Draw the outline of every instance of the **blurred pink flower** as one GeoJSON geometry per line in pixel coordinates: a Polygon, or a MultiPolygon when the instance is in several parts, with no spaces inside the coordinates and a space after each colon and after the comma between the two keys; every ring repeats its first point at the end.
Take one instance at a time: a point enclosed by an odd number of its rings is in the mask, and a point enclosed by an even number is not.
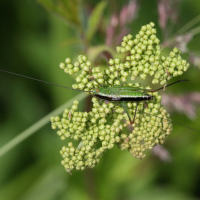
{"type": "Polygon", "coordinates": [[[129,2],[129,4],[124,6],[121,10],[119,17],[120,27],[124,27],[126,24],[131,22],[135,18],[138,7],[137,2],[134,0],[133,0],[129,2]]]}
{"type": "Polygon", "coordinates": [[[118,16],[116,13],[111,16],[111,18],[110,22],[106,31],[106,45],[110,46],[112,45],[116,45],[120,44],[121,40],[122,40],[123,36],[128,34],[127,24],[131,22],[135,19],[138,8],[138,5],[136,0],[133,0],[128,3],[129,4],[124,5],[119,14],[118,16]]]}
{"type": "Polygon", "coordinates": [[[158,144],[152,149],[152,153],[156,156],[161,160],[165,162],[171,162],[171,156],[169,152],[166,150],[168,149],[166,149],[162,146],[158,144]]]}
{"type": "Polygon", "coordinates": [[[118,18],[116,14],[113,14],[111,17],[111,19],[110,24],[109,24],[107,29],[106,32],[106,44],[107,46],[111,46],[112,44],[115,30],[118,25],[118,18]]]}
{"type": "Polygon", "coordinates": [[[194,104],[200,104],[200,93],[198,92],[193,92],[181,96],[173,95],[169,95],[163,94],[162,97],[162,104],[166,107],[169,112],[178,111],[178,112],[182,112],[187,115],[190,119],[194,119],[196,116],[196,109],[194,104]]]}
{"type": "Polygon", "coordinates": [[[164,30],[166,27],[167,22],[169,19],[173,22],[175,23],[177,21],[178,11],[177,12],[178,5],[180,1],[181,0],[159,0],[158,7],[159,19],[159,23],[162,30],[164,30]]]}
{"type": "Polygon", "coordinates": [[[182,49],[180,50],[184,53],[189,51],[187,47],[188,43],[192,40],[193,36],[193,34],[188,32],[189,33],[183,34],[185,35],[180,35],[176,36],[173,38],[169,40],[165,40],[161,45],[162,48],[171,47],[176,47],[180,49],[182,49]]]}
{"type": "Polygon", "coordinates": [[[200,56],[196,54],[192,53],[191,52],[189,59],[190,63],[199,68],[200,70],[200,56]]]}

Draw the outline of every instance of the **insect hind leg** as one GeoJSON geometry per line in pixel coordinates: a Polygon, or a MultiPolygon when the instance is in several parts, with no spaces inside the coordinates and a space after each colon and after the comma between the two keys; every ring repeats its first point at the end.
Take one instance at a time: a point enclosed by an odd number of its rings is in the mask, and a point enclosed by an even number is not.
{"type": "Polygon", "coordinates": [[[134,124],[135,118],[136,116],[138,103],[137,102],[136,107],[133,120],[131,120],[131,117],[128,110],[129,109],[126,102],[124,101],[123,101],[119,103],[121,107],[123,107],[125,112],[127,113],[129,119],[130,125],[134,124]]]}
{"type": "Polygon", "coordinates": [[[132,122],[129,123],[134,124],[135,119],[137,111],[138,102],[137,102],[135,110],[134,117],[132,122]]]}
{"type": "Polygon", "coordinates": [[[155,90],[151,90],[151,92],[153,92],[158,91],[162,89],[166,89],[166,87],[168,87],[179,82],[188,81],[190,81],[185,79],[183,80],[179,80],[172,83],[164,86],[155,90]]]}

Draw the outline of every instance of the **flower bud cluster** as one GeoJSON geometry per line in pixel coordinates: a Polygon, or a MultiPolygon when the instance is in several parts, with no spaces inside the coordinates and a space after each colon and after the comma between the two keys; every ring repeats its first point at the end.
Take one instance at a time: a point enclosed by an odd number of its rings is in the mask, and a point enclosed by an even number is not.
{"type": "MultiPolygon", "coordinates": [[[[161,48],[159,44],[160,40],[156,36],[156,30],[152,21],[150,24],[145,25],[141,27],[141,29],[133,40],[131,35],[124,36],[124,37],[120,47],[119,45],[116,49],[118,53],[124,53],[129,51],[130,55],[126,57],[126,62],[124,63],[125,67],[124,71],[128,71],[133,74],[131,77],[133,81],[136,77],[140,76],[141,79],[146,79],[147,75],[154,76],[153,81],[152,79],[152,84],[158,84],[164,85],[173,77],[180,75],[182,75],[183,71],[187,70],[189,66],[189,63],[182,59],[180,55],[181,54],[181,50],[175,47],[169,54],[170,55],[166,57],[161,55],[161,48]]],[[[114,64],[112,61],[109,63],[114,64]]]]}
{"type": "MultiPolygon", "coordinates": [[[[170,120],[169,115],[163,106],[162,106],[158,103],[155,104],[150,102],[151,103],[147,103],[148,108],[144,108],[144,104],[140,103],[138,107],[138,112],[137,112],[134,124],[134,128],[132,132],[128,134],[122,134],[121,137],[122,141],[120,142],[119,147],[123,150],[127,149],[135,158],[141,159],[145,157],[144,151],[147,149],[151,149],[157,144],[163,144],[165,140],[171,132],[172,130],[172,125],[170,120]],[[148,114],[146,113],[150,113],[150,115],[148,114]]],[[[137,104],[133,103],[132,108],[133,111],[136,105],[137,104]]]]}
{"type": "MultiPolygon", "coordinates": [[[[93,108],[91,112],[76,112],[78,106],[78,101],[74,101],[74,103],[70,110],[66,109],[65,110],[61,119],[59,116],[51,117],[51,123],[52,129],[60,129],[56,132],[62,140],[69,138],[80,141],[80,142],[77,148],[75,148],[72,142],[68,143],[68,147],[64,146],[60,152],[63,158],[61,163],[65,168],[67,172],[73,169],[83,170],[87,167],[93,168],[100,160],[100,158],[107,149],[112,149],[116,141],[116,136],[120,133],[123,128],[123,124],[119,125],[122,117],[122,115],[120,119],[119,116],[121,114],[112,115],[112,108],[116,106],[112,103],[108,104],[104,103],[100,105],[97,99],[93,97],[93,108]],[[113,124],[109,125],[107,121],[108,116],[112,120],[113,124]]],[[[122,109],[120,113],[124,113],[122,109]]]]}
{"type": "Polygon", "coordinates": [[[64,63],[60,63],[60,68],[70,75],[77,74],[76,79],[76,84],[71,85],[75,89],[87,91],[92,95],[94,90],[104,86],[111,86],[116,85],[131,86],[139,90],[148,89],[147,93],[154,98],[145,102],[139,102],[139,105],[135,102],[125,102],[128,110],[128,115],[124,110],[123,106],[118,102],[105,102],[96,98],[92,98],[93,106],[91,112],[78,112],[78,101],[74,101],[71,109],[65,109],[61,119],[59,116],[51,117],[52,129],[58,129],[57,133],[63,141],[67,138],[78,142],[77,146],[75,143],[69,142],[67,146],[64,146],[60,152],[63,158],[62,164],[68,172],[73,169],[82,170],[88,167],[92,168],[99,162],[101,157],[108,149],[112,149],[115,144],[122,150],[127,150],[136,158],[141,159],[145,157],[144,150],[151,149],[157,144],[162,144],[172,131],[172,126],[169,114],[161,104],[161,96],[156,92],[152,92],[149,86],[144,88],[138,83],[133,84],[132,82],[127,83],[130,77],[133,81],[137,76],[142,79],[146,79],[147,75],[154,76],[152,83],[154,84],[158,83],[164,85],[174,76],[180,75],[189,68],[189,64],[181,58],[179,49],[175,48],[170,53],[168,57],[162,56],[158,38],[156,36],[156,29],[154,29],[154,22],[141,27],[141,29],[134,40],[130,34],[124,37],[120,47],[117,47],[117,53],[124,53],[129,51],[130,55],[126,56],[126,60],[123,64],[119,58],[109,59],[109,67],[103,71],[100,67],[93,67],[90,61],[83,55],[78,55],[78,61],[72,64],[71,59],[67,58],[64,63]],[[130,124],[130,118],[132,119],[136,116],[131,128],[127,129],[126,126],[130,124]],[[136,105],[137,111],[135,116],[136,105]]]}
{"type": "MultiPolygon", "coordinates": [[[[93,168],[97,164],[99,163],[100,159],[107,149],[112,149],[115,144],[122,150],[128,150],[135,158],[141,159],[145,157],[144,151],[147,149],[151,149],[157,144],[163,144],[165,139],[172,132],[172,125],[170,121],[169,115],[165,109],[160,104],[161,97],[157,91],[153,93],[155,100],[150,101],[145,104],[141,102],[137,107],[137,112],[133,126],[133,131],[127,134],[125,128],[129,123],[129,118],[122,107],[111,102],[103,103],[99,103],[98,99],[92,97],[93,107],[91,112],[77,112],[79,102],[75,100],[70,110],[65,108],[61,119],[59,116],[51,117],[52,129],[59,129],[57,133],[63,141],[68,138],[79,141],[79,145],[75,148],[73,143],[69,142],[67,148],[65,145],[60,152],[63,158],[61,163],[65,168],[67,172],[73,169],[79,170],[83,170],[87,167],[93,168]],[[122,119],[126,119],[127,123],[123,123],[122,119]],[[149,108],[145,108],[146,105],[149,108]]],[[[136,107],[136,103],[130,102],[127,104],[131,118],[133,118],[136,107]]],[[[140,84],[136,83],[134,87],[140,84]]],[[[150,89],[148,86],[146,89],[150,89]]]]}

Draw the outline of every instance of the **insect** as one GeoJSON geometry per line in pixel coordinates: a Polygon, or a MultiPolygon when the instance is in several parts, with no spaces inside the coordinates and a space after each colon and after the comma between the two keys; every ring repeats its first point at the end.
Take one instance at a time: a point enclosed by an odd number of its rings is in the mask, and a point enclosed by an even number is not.
{"type": "MultiPolygon", "coordinates": [[[[151,93],[156,92],[179,82],[181,82],[190,81],[185,79],[183,80],[179,80],[167,85],[157,89],[145,89],[137,87],[128,86],[118,85],[109,86],[100,84],[96,79],[95,81],[99,84],[99,88],[96,88],[90,91],[86,91],[72,88],[63,86],[56,84],[44,81],[30,77],[15,73],[3,70],[0,69],[0,71],[7,73],[12,74],[26,78],[45,83],[68,89],[85,92],[89,93],[93,96],[103,101],[113,102],[121,106],[127,114],[131,125],[134,124],[135,117],[137,112],[137,107],[139,102],[145,102],[149,101],[154,100],[154,96],[148,93],[151,93]],[[134,117],[132,120],[128,110],[127,102],[136,102],[136,106],[135,110],[134,117]]],[[[179,123],[175,122],[171,120],[171,122],[176,123],[187,128],[200,132],[200,131],[197,130],[179,123]]],[[[153,114],[143,112],[146,114],[155,116],[153,114]]]]}
{"type": "Polygon", "coordinates": [[[113,85],[112,87],[106,86],[102,86],[99,88],[93,91],[92,92],[94,96],[100,99],[108,101],[117,102],[118,102],[120,106],[124,108],[124,110],[127,114],[131,125],[132,124],[134,123],[135,115],[136,115],[138,102],[144,101],[145,102],[150,100],[154,100],[154,96],[151,95],[146,92],[155,92],[165,88],[179,82],[186,81],[190,81],[185,79],[183,80],[179,80],[168,85],[155,90],[151,89],[143,89],[130,86],[123,86],[113,85]],[[126,102],[137,102],[135,111],[134,118],[132,121],[128,111],[128,107],[126,102]]]}

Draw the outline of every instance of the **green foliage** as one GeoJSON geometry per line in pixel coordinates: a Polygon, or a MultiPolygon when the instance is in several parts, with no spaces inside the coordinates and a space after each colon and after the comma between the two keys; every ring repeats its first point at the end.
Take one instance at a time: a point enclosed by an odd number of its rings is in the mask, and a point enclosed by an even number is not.
{"type": "Polygon", "coordinates": [[[40,3],[49,11],[51,12],[65,21],[66,23],[74,28],[80,28],[81,24],[80,19],[80,14],[79,16],[80,11],[79,8],[80,4],[80,0],[43,0],[36,0],[40,3]]]}
{"type": "Polygon", "coordinates": [[[107,2],[105,1],[100,1],[96,6],[89,18],[88,21],[87,29],[86,34],[86,38],[89,43],[97,30],[100,23],[100,21],[103,15],[103,12],[107,4],[107,2]]]}

